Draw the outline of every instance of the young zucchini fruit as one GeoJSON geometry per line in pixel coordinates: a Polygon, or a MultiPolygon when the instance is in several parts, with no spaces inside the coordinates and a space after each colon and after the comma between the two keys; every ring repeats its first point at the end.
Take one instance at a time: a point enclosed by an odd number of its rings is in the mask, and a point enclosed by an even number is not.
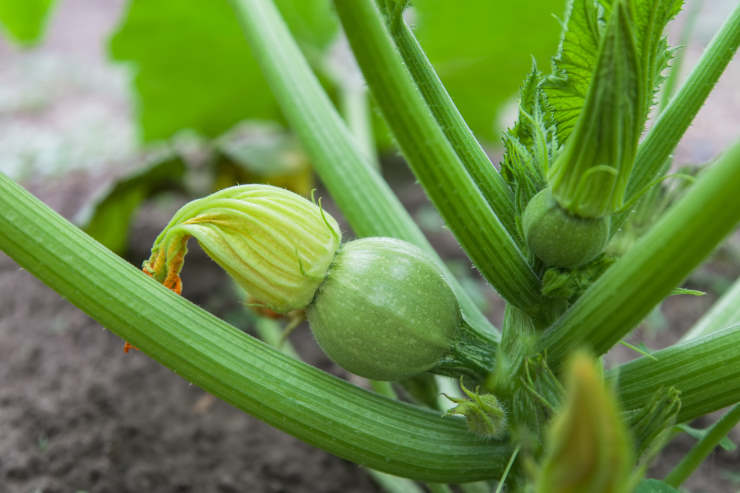
{"type": "Polygon", "coordinates": [[[550,188],[545,188],[532,198],[526,208],[522,218],[523,230],[529,247],[534,254],[548,266],[552,266],[573,269],[589,262],[602,252],[609,238],[609,217],[584,218],[574,215],[559,205],[552,195],[550,188]]]}
{"type": "MultiPolygon", "coordinates": [[[[470,345],[469,337],[457,337],[465,332],[456,298],[437,262],[417,247],[401,240],[386,238],[364,238],[340,245],[341,234],[335,220],[317,205],[291,192],[267,185],[244,185],[226,189],[188,204],[178,211],[154,243],[150,259],[144,262],[143,271],[176,291],[181,284],[179,278],[188,239],[194,236],[209,256],[229,273],[259,306],[281,314],[305,310],[315,338],[325,353],[336,363],[355,374],[377,380],[399,380],[434,368],[444,360],[447,368],[462,361],[466,365],[465,351],[470,345]]],[[[475,371],[482,372],[479,364],[475,371]]]]}
{"type": "Polygon", "coordinates": [[[404,241],[388,238],[364,238],[347,243],[341,247],[325,280],[319,287],[315,298],[307,310],[308,319],[315,338],[326,354],[339,365],[356,374],[378,380],[398,380],[429,370],[449,351],[460,323],[459,309],[456,298],[436,263],[418,248],[404,241]]]}

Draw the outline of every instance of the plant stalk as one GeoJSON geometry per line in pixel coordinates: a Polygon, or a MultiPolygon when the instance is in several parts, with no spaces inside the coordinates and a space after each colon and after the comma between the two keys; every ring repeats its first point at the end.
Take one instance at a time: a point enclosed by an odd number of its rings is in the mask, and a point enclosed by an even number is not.
{"type": "Polygon", "coordinates": [[[653,397],[656,389],[674,387],[680,392],[681,406],[675,422],[686,422],[706,414],[740,402],[740,354],[737,349],[740,345],[740,330],[728,329],[695,339],[652,353],[652,357],[644,356],[610,370],[607,374],[608,379],[616,382],[616,388],[623,410],[627,412],[637,410],[649,403],[653,397]]]}
{"type": "Polygon", "coordinates": [[[457,108],[410,28],[404,21],[401,12],[390,12],[386,8],[389,30],[406,65],[425,101],[463,165],[496,215],[504,225],[511,236],[517,238],[519,233],[516,225],[513,194],[509,186],[497,171],[470,129],[457,108]]]}
{"type": "Polygon", "coordinates": [[[110,330],[189,381],[240,409],[308,443],[351,461],[395,475],[436,482],[463,482],[496,477],[501,474],[511,453],[510,446],[494,441],[481,442],[470,436],[462,419],[441,418],[437,413],[401,403],[361,389],[287,356],[233,327],[172,292],[117,256],[57,214],[5,176],[0,173],[0,248],[19,264],[110,330]]]}

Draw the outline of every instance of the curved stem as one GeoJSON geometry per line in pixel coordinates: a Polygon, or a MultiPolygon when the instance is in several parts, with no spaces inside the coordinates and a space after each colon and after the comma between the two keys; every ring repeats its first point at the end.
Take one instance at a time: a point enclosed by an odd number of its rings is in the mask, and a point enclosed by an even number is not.
{"type": "Polygon", "coordinates": [[[395,401],[361,389],[289,357],[240,331],[170,291],[96,242],[6,177],[0,173],[0,248],[22,266],[110,330],[186,379],[235,406],[298,438],[348,460],[392,474],[436,482],[461,482],[496,477],[503,471],[511,451],[509,447],[498,442],[477,440],[468,433],[464,422],[395,401]]]}

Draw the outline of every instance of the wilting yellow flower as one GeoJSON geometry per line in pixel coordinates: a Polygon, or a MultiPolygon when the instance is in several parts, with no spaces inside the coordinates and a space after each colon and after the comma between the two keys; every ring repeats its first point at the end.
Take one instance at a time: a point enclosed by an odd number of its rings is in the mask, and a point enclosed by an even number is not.
{"type": "Polygon", "coordinates": [[[170,288],[177,289],[187,242],[190,237],[196,238],[205,252],[226,271],[250,296],[257,303],[279,313],[305,308],[311,301],[316,290],[325,277],[341,241],[341,233],[335,220],[317,205],[292,192],[274,186],[258,184],[230,187],[198,200],[188,203],[179,210],[155,241],[150,259],[144,262],[144,271],[170,288]]]}

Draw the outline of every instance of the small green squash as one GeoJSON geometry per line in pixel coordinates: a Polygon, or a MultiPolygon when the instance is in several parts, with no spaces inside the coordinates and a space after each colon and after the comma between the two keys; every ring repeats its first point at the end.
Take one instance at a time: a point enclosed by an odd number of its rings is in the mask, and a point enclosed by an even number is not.
{"type": "Polygon", "coordinates": [[[388,238],[366,238],[346,243],[340,248],[325,280],[320,286],[313,302],[307,309],[307,316],[313,333],[322,350],[337,364],[357,375],[378,380],[398,380],[429,370],[449,351],[460,324],[460,313],[456,298],[439,266],[422,250],[404,241],[388,238]]]}
{"type": "Polygon", "coordinates": [[[572,269],[585,264],[597,257],[604,249],[609,238],[609,217],[593,218],[582,218],[572,214],[561,207],[553,197],[550,189],[546,188],[533,197],[528,203],[522,218],[523,229],[530,251],[548,266],[572,269]]]}

